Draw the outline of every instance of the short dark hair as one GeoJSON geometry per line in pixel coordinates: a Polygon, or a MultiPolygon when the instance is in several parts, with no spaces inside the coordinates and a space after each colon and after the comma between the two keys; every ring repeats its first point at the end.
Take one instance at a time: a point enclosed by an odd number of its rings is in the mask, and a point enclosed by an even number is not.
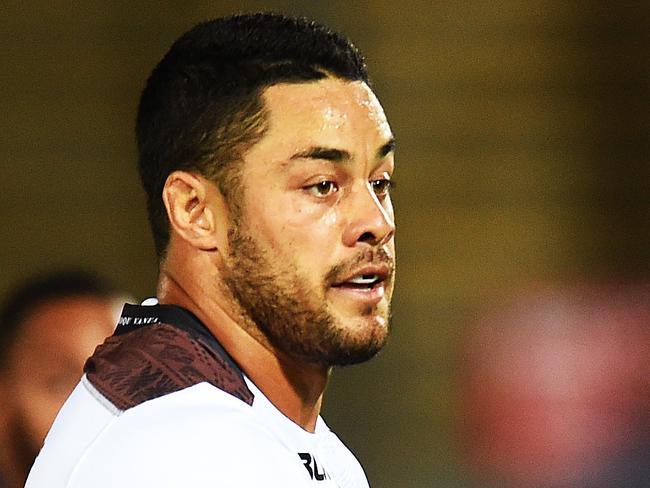
{"type": "Polygon", "coordinates": [[[6,360],[15,340],[19,335],[22,324],[30,315],[35,308],[47,302],[77,297],[116,298],[122,294],[107,279],[95,273],[84,270],[65,270],[50,272],[32,277],[15,288],[6,298],[0,312],[0,370],[6,366],[6,360]]]}
{"type": "Polygon", "coordinates": [[[303,83],[331,76],[347,80],[369,82],[365,61],[349,40],[325,27],[307,19],[290,17],[275,13],[256,13],[231,16],[198,24],[177,40],[151,74],[141,97],[136,126],[140,176],[146,193],[148,213],[158,257],[163,257],[169,238],[169,222],[162,199],[162,192],[167,176],[175,170],[194,171],[216,182],[229,203],[239,188],[235,168],[246,150],[263,136],[266,128],[266,119],[261,96],[264,89],[281,82],[303,83]]]}

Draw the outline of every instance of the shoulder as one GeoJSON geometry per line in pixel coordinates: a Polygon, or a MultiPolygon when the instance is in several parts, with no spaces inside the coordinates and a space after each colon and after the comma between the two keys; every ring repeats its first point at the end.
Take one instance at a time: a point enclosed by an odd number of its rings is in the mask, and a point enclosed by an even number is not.
{"type": "Polygon", "coordinates": [[[159,487],[200,486],[268,486],[269,479],[280,479],[293,476],[291,470],[283,471],[283,467],[290,466],[289,454],[251,413],[248,405],[206,384],[199,384],[187,389],[141,405],[125,412],[97,440],[78,465],[72,474],[70,488],[90,486],[100,488],[117,486],[126,487],[155,486],[159,487]]]}
{"type": "Polygon", "coordinates": [[[84,369],[87,378],[94,388],[116,408],[122,411],[126,411],[147,401],[179,391],[202,382],[207,382],[249,404],[253,402],[253,396],[246,386],[241,370],[213,338],[206,338],[173,325],[162,323],[156,323],[108,338],[87,361],[84,369]]]}

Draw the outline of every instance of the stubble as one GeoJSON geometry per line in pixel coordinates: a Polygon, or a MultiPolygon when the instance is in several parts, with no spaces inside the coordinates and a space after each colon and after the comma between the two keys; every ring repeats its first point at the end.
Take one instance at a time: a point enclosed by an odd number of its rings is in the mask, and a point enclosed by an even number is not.
{"type": "Polygon", "coordinates": [[[240,226],[236,226],[229,233],[229,256],[222,272],[224,282],[243,316],[243,320],[262,333],[275,348],[310,363],[331,366],[339,366],[360,363],[372,358],[385,344],[388,334],[387,325],[389,310],[385,311],[384,325],[379,325],[368,317],[380,312],[374,307],[368,307],[359,314],[358,321],[367,325],[355,326],[341,322],[328,307],[324,297],[327,290],[342,274],[360,263],[379,262],[392,262],[384,251],[367,252],[332,268],[323,279],[322,287],[314,289],[292,263],[273,263],[252,235],[240,226]]]}

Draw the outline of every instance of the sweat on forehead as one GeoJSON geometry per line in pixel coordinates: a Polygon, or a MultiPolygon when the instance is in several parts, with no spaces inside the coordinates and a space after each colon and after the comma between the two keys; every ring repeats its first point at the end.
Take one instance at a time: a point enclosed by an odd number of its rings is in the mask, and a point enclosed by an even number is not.
{"type": "Polygon", "coordinates": [[[379,159],[384,157],[394,149],[394,139],[382,107],[370,88],[363,82],[352,82],[335,78],[326,79],[304,84],[281,84],[270,87],[263,94],[265,113],[265,135],[249,152],[259,152],[258,149],[274,149],[273,153],[282,154],[284,159],[321,159],[336,162],[348,162],[354,158],[379,159]]]}

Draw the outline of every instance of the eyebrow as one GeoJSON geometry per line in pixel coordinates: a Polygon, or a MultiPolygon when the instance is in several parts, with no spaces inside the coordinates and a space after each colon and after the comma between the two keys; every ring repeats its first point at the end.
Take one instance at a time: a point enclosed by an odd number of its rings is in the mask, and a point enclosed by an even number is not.
{"type": "MultiPolygon", "coordinates": [[[[351,153],[345,150],[320,146],[314,146],[295,154],[289,159],[293,160],[300,159],[314,159],[323,160],[340,163],[350,161],[352,157],[351,153]]],[[[377,154],[380,159],[385,157],[395,150],[396,143],[394,138],[392,138],[378,150],[377,154]]]]}
{"type": "Polygon", "coordinates": [[[378,153],[380,158],[386,157],[390,153],[395,151],[396,143],[396,142],[395,138],[391,138],[388,142],[381,147],[378,153]]]}

